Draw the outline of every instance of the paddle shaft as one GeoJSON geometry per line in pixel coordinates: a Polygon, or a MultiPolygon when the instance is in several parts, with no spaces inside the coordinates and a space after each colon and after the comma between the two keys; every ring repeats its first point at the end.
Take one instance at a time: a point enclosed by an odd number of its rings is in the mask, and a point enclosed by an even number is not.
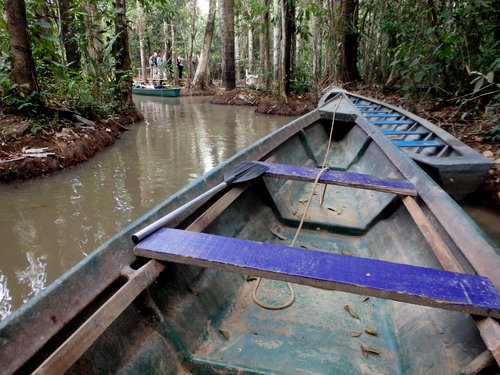
{"type": "Polygon", "coordinates": [[[152,223],[151,224],[132,235],[132,239],[134,243],[138,243],[151,234],[159,229],[163,227],[171,221],[176,218],[183,213],[197,206],[229,185],[233,181],[226,181],[217,185],[211,189],[192,200],[176,209],[165,216],[152,223]]]}

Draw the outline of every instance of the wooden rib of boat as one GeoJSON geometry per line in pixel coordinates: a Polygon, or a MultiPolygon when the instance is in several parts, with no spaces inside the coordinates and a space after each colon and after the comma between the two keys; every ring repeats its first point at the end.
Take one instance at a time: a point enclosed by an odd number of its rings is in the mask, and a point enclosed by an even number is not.
{"type": "Polygon", "coordinates": [[[165,97],[179,97],[181,89],[179,88],[160,88],[162,89],[151,88],[133,87],[132,89],[132,93],[138,95],[154,96],[165,97]]]}
{"type": "Polygon", "coordinates": [[[476,190],[480,183],[494,163],[439,127],[401,108],[393,106],[371,98],[347,92],[341,89],[335,88],[325,94],[320,101],[319,105],[328,108],[328,102],[340,92],[343,92],[356,109],[356,114],[365,118],[369,121],[382,133],[420,165],[442,188],[459,201],[466,195],[476,190]]]}
{"type": "Polygon", "coordinates": [[[0,323],[0,361],[2,374],[23,373],[46,374],[185,374],[415,374],[419,373],[450,374],[494,368],[500,362],[499,343],[500,289],[500,256],[497,249],[448,195],[386,137],[363,117],[348,114],[349,99],[342,93],[334,101],[335,117],[317,109],[258,141],[178,192],[107,242],[31,300],[0,323]],[[265,169],[262,175],[244,183],[223,185],[224,175],[245,161],[254,161],[265,169]],[[179,212],[167,225],[134,245],[131,235],[172,212],[179,212]],[[179,209],[208,191],[218,192],[186,210],[179,209]],[[317,160],[324,160],[325,170],[317,168],[317,160]]]}

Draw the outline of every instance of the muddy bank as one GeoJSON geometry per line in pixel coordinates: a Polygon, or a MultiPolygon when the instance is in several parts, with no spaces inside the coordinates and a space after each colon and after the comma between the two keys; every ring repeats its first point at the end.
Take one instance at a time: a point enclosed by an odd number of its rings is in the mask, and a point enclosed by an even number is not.
{"type": "Polygon", "coordinates": [[[289,97],[287,102],[275,95],[250,89],[239,88],[228,92],[219,89],[211,101],[212,104],[241,105],[245,105],[256,106],[256,112],[260,113],[276,115],[301,116],[315,109],[317,105],[317,99],[309,96],[294,94],[289,97]]]}
{"type": "Polygon", "coordinates": [[[12,113],[9,109],[3,108],[0,112],[0,140],[1,144],[0,161],[0,182],[7,182],[22,179],[26,179],[60,170],[87,160],[106,147],[114,143],[116,139],[120,137],[122,132],[127,130],[127,125],[142,119],[142,115],[133,110],[126,114],[121,115],[109,120],[104,120],[93,123],[89,122],[71,121],[67,119],[59,119],[57,123],[52,126],[37,130],[34,135],[35,129],[29,121],[20,114],[12,113]]]}

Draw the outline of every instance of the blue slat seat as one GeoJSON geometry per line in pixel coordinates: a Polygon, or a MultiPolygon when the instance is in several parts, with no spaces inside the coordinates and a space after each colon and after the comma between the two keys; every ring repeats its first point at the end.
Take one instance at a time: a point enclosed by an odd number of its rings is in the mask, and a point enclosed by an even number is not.
{"type": "Polygon", "coordinates": [[[376,117],[377,118],[381,118],[388,117],[386,118],[393,117],[398,117],[402,116],[402,115],[395,113],[386,113],[374,114],[370,114],[364,113],[364,116],[368,118],[376,117]]]}
{"type": "Polygon", "coordinates": [[[429,141],[425,140],[417,141],[419,140],[415,141],[393,141],[394,144],[399,147],[440,147],[444,146],[444,145],[432,140],[429,141]]]}
{"type": "Polygon", "coordinates": [[[370,122],[375,125],[392,125],[399,124],[397,125],[408,124],[413,124],[414,122],[415,121],[401,120],[375,120],[370,122]]]}
{"type": "Polygon", "coordinates": [[[387,135],[425,135],[429,133],[430,132],[422,131],[413,131],[395,130],[382,130],[382,134],[383,133],[387,135]]]}
{"type": "Polygon", "coordinates": [[[365,108],[363,109],[372,108],[377,108],[380,106],[374,105],[368,105],[356,104],[354,105],[358,108],[365,108]]]}
{"type": "Polygon", "coordinates": [[[486,316],[500,318],[500,295],[489,279],[485,277],[395,263],[377,260],[258,242],[203,233],[190,232],[171,228],[162,228],[139,243],[134,249],[135,254],[160,260],[218,269],[231,272],[253,275],[333,290],[372,296],[486,316]]]}
{"type": "MultiPolygon", "coordinates": [[[[353,173],[333,170],[328,170],[323,173],[318,181],[320,183],[351,187],[399,194],[416,196],[417,192],[413,184],[406,180],[397,178],[378,177],[366,174],[353,173]]],[[[278,178],[282,178],[301,181],[308,181],[313,182],[321,169],[290,165],[262,162],[254,162],[267,166],[268,170],[264,172],[264,176],[278,178]]]]}

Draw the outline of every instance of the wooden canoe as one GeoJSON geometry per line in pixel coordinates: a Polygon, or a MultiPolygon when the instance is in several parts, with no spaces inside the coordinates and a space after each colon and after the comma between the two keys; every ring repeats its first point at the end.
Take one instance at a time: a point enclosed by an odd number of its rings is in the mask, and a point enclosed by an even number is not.
{"type": "Polygon", "coordinates": [[[165,88],[161,89],[147,88],[143,88],[135,87],[133,88],[132,89],[132,93],[138,95],[154,96],[165,97],[179,97],[181,89],[179,88],[165,88]]]}
{"type": "Polygon", "coordinates": [[[326,93],[320,100],[319,106],[328,110],[328,104],[339,92],[343,92],[356,109],[355,111],[358,116],[362,116],[372,123],[378,130],[389,138],[397,146],[406,153],[424,169],[442,188],[456,199],[460,200],[466,195],[475,191],[489,170],[495,163],[474,150],[441,128],[420,117],[401,108],[393,106],[371,98],[351,93],[338,88],[334,88],[326,93]]]}
{"type": "Polygon", "coordinates": [[[430,178],[365,118],[347,113],[348,99],[342,94],[335,99],[335,122],[319,108],[283,127],[223,163],[172,196],[102,246],[0,323],[0,353],[1,373],[68,374],[395,374],[456,374],[461,371],[479,371],[496,366],[500,360],[499,346],[500,286],[500,256],[497,249],[458,205],[430,178]],[[135,245],[130,238],[134,233],[221,183],[225,172],[245,161],[254,161],[266,166],[265,174],[249,182],[231,185],[135,245]],[[317,160],[325,159],[326,170],[317,169],[317,160]],[[271,309],[286,302],[287,308],[271,309]],[[297,240],[291,242],[300,226],[297,240]]]}

